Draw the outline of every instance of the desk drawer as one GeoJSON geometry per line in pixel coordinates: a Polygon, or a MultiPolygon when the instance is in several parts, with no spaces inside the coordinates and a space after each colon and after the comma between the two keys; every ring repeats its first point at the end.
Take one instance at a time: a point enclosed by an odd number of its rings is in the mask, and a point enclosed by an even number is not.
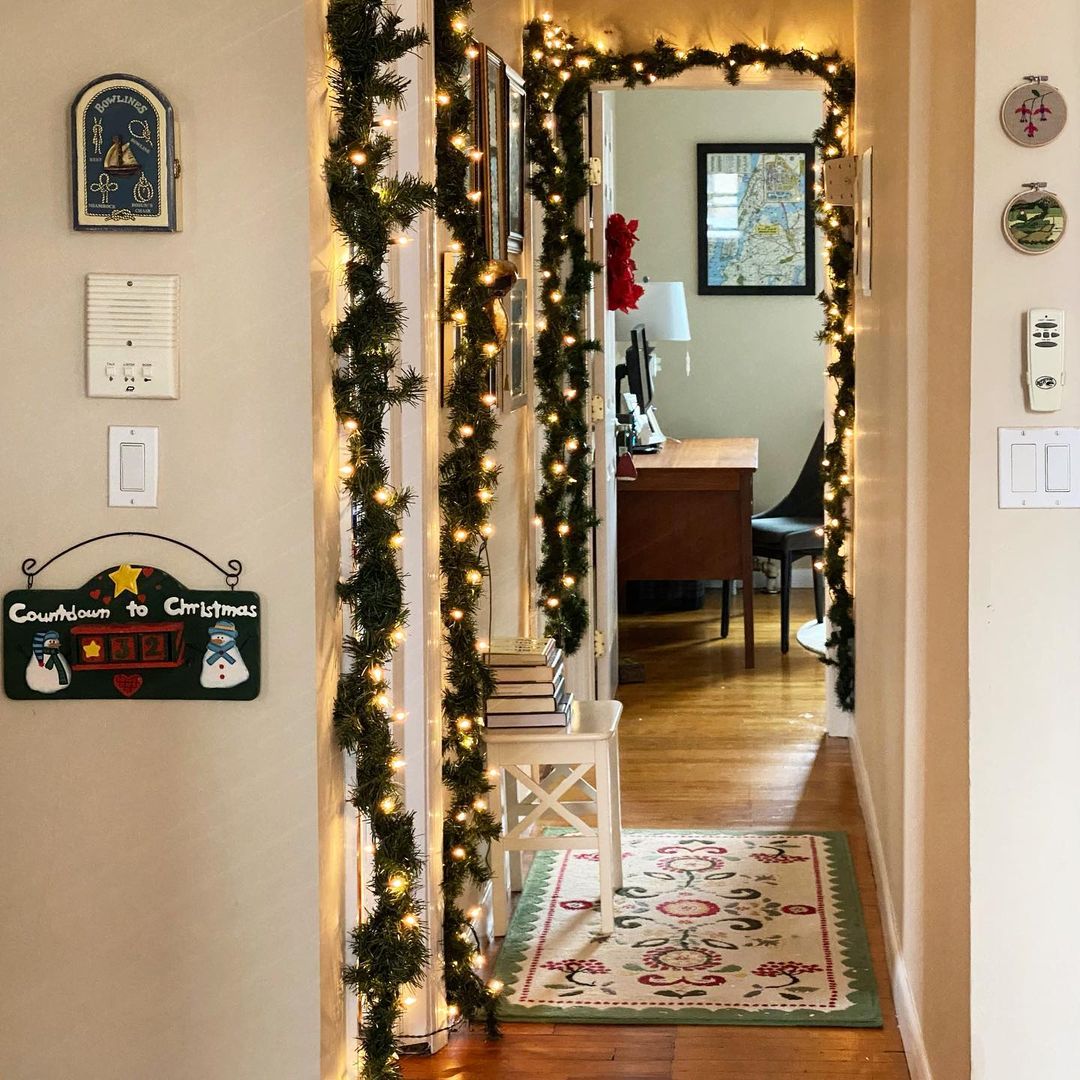
{"type": "Polygon", "coordinates": [[[639,467],[637,479],[632,481],[619,481],[618,488],[620,494],[633,488],[640,490],[659,491],[665,490],[680,491],[698,490],[703,491],[739,491],[744,471],[729,469],[639,467]]]}

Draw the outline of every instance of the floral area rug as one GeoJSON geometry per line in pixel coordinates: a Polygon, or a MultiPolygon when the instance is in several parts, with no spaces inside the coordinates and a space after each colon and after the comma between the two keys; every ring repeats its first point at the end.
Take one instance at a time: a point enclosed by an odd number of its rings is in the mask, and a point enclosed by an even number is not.
{"type": "Polygon", "coordinates": [[[506,988],[502,1015],[509,1020],[538,1020],[547,1022],[845,1026],[880,1027],[882,1019],[850,854],[844,833],[733,832],[628,830],[623,833],[623,888],[616,893],[615,933],[606,939],[600,935],[597,853],[589,851],[545,851],[537,853],[495,967],[506,988]]]}

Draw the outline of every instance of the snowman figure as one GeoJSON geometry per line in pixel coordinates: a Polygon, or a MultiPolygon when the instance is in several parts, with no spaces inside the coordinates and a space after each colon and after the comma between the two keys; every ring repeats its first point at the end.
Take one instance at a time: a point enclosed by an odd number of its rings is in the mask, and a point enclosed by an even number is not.
{"type": "Polygon", "coordinates": [[[71,669],[66,659],[60,651],[61,642],[59,632],[55,630],[42,630],[35,634],[32,644],[32,653],[26,669],[26,682],[29,689],[44,694],[53,694],[69,686],[71,681],[71,669]]]}
{"type": "Polygon", "coordinates": [[[223,689],[236,686],[246,681],[249,677],[249,671],[242,657],[237,641],[238,632],[234,623],[226,619],[220,619],[209,629],[209,640],[200,669],[200,682],[202,687],[209,689],[223,689]]]}

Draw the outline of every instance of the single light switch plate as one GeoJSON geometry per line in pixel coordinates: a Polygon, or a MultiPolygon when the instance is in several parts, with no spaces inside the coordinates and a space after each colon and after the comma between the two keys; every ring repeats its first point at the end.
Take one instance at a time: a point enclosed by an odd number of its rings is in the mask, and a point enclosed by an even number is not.
{"type": "Polygon", "coordinates": [[[158,475],[158,427],[109,426],[109,455],[108,459],[109,489],[108,505],[116,507],[156,507],[158,475]]]}
{"type": "Polygon", "coordinates": [[[1024,509],[1080,507],[1080,428],[1072,427],[999,428],[999,507],[1024,509]]]}

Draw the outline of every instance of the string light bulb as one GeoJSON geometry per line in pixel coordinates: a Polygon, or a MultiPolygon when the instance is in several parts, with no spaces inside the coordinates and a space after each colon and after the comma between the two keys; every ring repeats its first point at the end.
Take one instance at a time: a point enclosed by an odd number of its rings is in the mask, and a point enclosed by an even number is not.
{"type": "Polygon", "coordinates": [[[350,163],[357,167],[361,167],[367,163],[368,159],[368,155],[362,144],[358,143],[351,143],[347,149],[347,156],[350,163]]]}

